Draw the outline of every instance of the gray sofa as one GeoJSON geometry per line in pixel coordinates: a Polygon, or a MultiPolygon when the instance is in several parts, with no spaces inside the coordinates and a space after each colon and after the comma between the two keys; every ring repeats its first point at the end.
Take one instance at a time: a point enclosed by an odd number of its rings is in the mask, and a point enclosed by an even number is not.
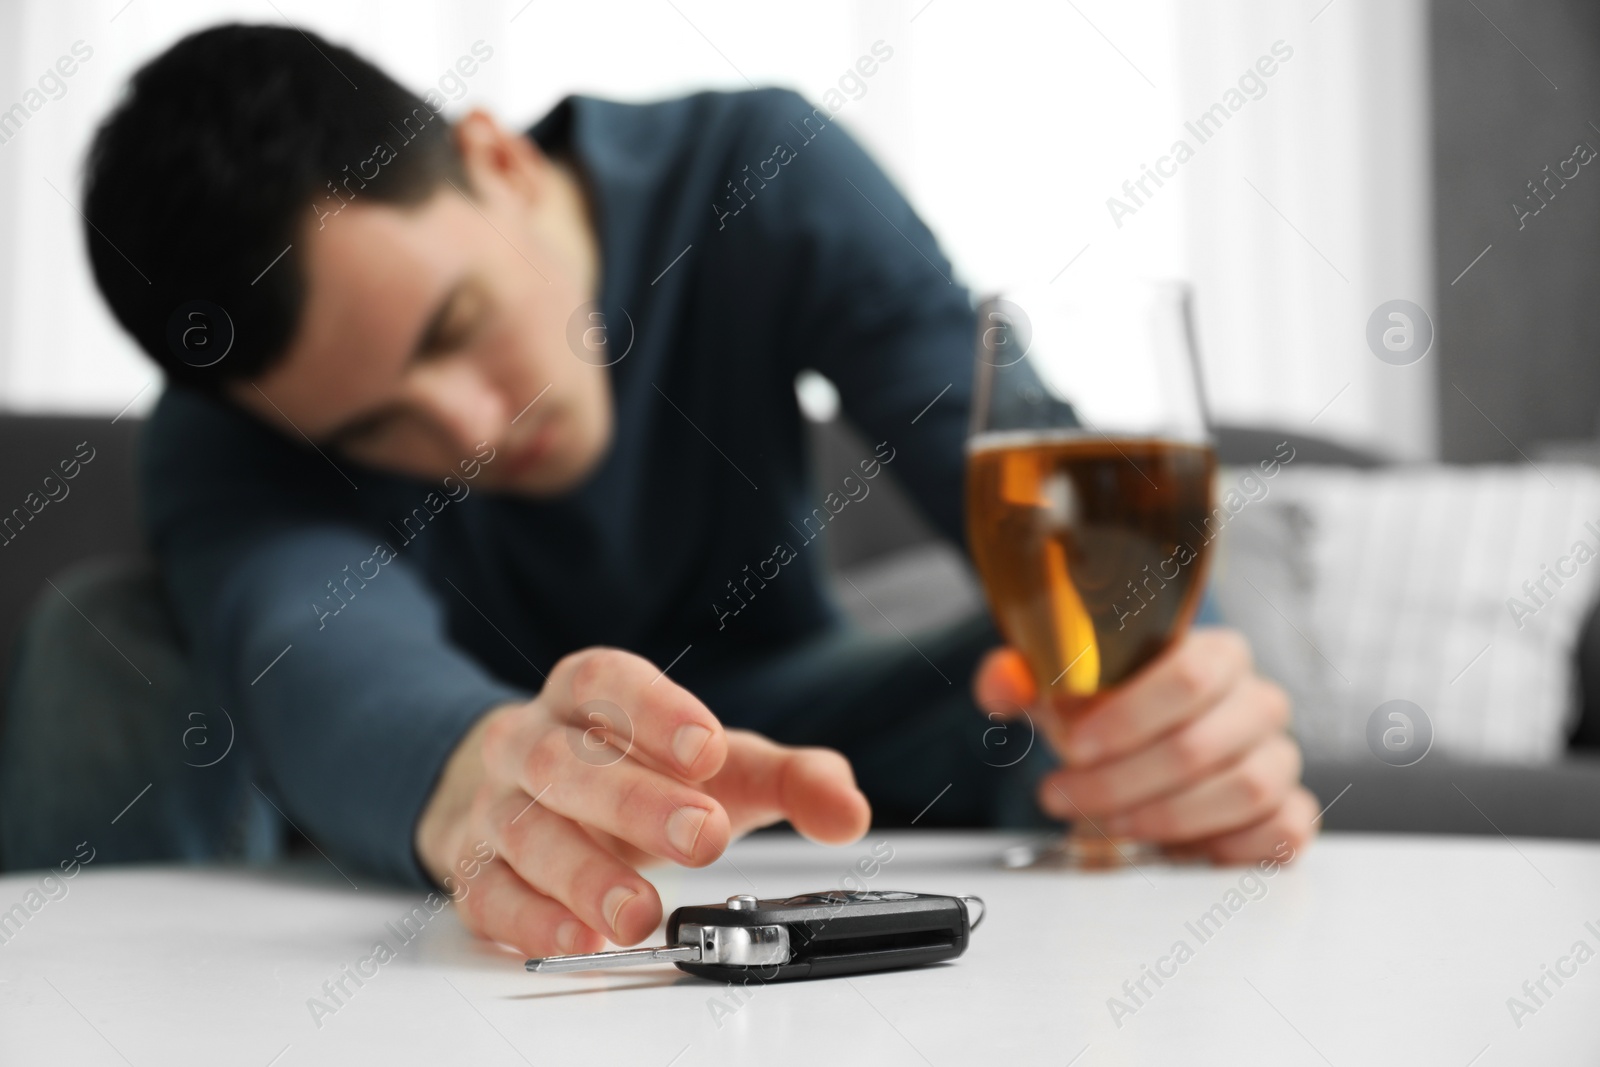
{"type": "Polygon", "coordinates": [[[97,557],[136,558],[142,551],[136,508],[134,452],[140,421],[134,418],[16,415],[0,415],[0,679],[8,679],[18,637],[29,613],[44,592],[56,597],[47,581],[73,565],[97,557]],[[71,457],[85,443],[95,456],[70,481],[61,479],[60,462],[71,457]],[[27,503],[30,493],[47,502],[34,514],[27,503]],[[45,489],[45,477],[52,476],[67,490],[45,489]]]}
{"type": "MultiPolygon", "coordinates": [[[[22,630],[68,633],[81,617],[85,647],[99,649],[93,626],[134,627],[154,646],[170,640],[171,624],[138,532],[134,471],[138,419],[0,415],[0,510],[14,505],[22,511],[0,511],[0,679],[9,679],[22,630]],[[95,587],[132,582],[148,593],[149,610],[136,619],[97,619],[95,587]],[[42,508],[42,480],[87,441],[95,457],[42,508]]],[[[1309,787],[1328,805],[1324,823],[1329,829],[1405,832],[1497,834],[1600,839],[1600,621],[1591,613],[1578,650],[1584,706],[1568,756],[1556,766],[1458,764],[1432,758],[1407,768],[1393,768],[1373,758],[1309,764],[1304,774],[1309,787]]],[[[896,628],[911,633],[982,609],[981,598],[961,555],[941,543],[897,487],[880,482],[878,490],[830,527],[826,547],[840,605],[868,628],[896,628]]],[[[867,446],[846,426],[835,422],[810,425],[814,476],[820,486],[835,484],[867,446]]],[[[1283,433],[1224,427],[1218,434],[1222,461],[1243,466],[1271,454],[1283,433]]],[[[1378,459],[1319,440],[1291,435],[1301,462],[1375,466],[1378,459]]],[[[0,733],[0,747],[23,739],[0,733]]],[[[148,697],[130,692],[130,708],[148,697]]]]}

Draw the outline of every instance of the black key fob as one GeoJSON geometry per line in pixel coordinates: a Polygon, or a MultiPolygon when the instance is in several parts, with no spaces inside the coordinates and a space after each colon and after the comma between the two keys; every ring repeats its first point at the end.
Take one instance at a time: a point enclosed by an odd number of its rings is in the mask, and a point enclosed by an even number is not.
{"type": "Polygon", "coordinates": [[[770,982],[854,974],[917,966],[956,958],[966,950],[971,932],[983,919],[984,905],[980,898],[879,890],[827,890],[783,898],[761,899],[751,895],[736,895],[719,904],[680,907],[671,913],[667,925],[668,946],[527,960],[529,971],[566,971],[670,961],[688,973],[723,982],[770,982]]]}

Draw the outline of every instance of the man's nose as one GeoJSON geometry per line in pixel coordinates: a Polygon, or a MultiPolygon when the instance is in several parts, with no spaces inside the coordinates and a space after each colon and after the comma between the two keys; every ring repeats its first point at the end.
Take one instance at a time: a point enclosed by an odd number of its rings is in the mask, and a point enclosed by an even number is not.
{"type": "Polygon", "coordinates": [[[480,442],[500,443],[508,425],[509,416],[507,400],[497,384],[470,360],[459,359],[443,361],[415,369],[408,388],[414,406],[432,420],[446,438],[461,455],[469,455],[480,442]]]}

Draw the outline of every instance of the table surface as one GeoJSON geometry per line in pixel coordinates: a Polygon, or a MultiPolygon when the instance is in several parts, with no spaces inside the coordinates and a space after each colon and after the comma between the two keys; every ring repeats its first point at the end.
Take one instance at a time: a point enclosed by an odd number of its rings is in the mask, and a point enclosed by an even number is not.
{"type": "Polygon", "coordinates": [[[1600,851],[1600,845],[1519,839],[1327,835],[1268,879],[1237,869],[1152,866],[1107,873],[1003,871],[994,859],[1018,835],[927,833],[875,835],[847,848],[825,848],[786,834],[744,839],[711,868],[650,871],[668,909],[747,891],[770,897],[839,886],[858,859],[894,850],[869,887],[981,895],[990,909],[962,959],[916,970],[767,986],[746,994],[660,966],[570,975],[525,974],[520,958],[470,937],[446,908],[405,942],[393,930],[423,896],[350,883],[322,862],[279,869],[86,867],[59,890],[26,873],[0,878],[0,910],[22,902],[28,917],[0,943],[0,1063],[179,1065],[631,1063],[654,1067],[715,1063],[897,1065],[1210,1063],[1214,1064],[1600,1064],[1600,851]],[[334,1008],[321,987],[370,954],[381,939],[395,954],[334,1008]],[[1196,925],[1219,904],[1228,918],[1196,925]]]}

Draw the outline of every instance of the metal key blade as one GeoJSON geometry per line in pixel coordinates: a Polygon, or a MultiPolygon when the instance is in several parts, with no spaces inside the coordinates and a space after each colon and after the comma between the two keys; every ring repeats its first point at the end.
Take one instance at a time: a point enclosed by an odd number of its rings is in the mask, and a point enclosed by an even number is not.
{"type": "Polygon", "coordinates": [[[703,949],[698,945],[681,945],[669,947],[665,946],[582,954],[561,955],[527,960],[525,964],[526,971],[548,973],[599,969],[617,966],[629,966],[668,962],[701,962],[703,949]]]}

